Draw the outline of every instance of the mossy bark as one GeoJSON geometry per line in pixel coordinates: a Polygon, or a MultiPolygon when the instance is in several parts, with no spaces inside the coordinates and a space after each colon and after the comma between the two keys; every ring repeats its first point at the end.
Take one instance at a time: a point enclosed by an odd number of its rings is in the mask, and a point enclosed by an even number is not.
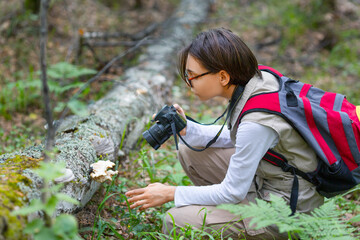
{"type": "MultiPolygon", "coordinates": [[[[193,37],[194,26],[205,19],[211,1],[193,0],[183,0],[169,22],[163,30],[162,35],[158,42],[148,47],[140,57],[137,66],[126,70],[122,78],[123,83],[116,86],[105,97],[89,107],[90,114],[86,117],[70,116],[61,123],[56,133],[55,144],[58,151],[55,162],[65,161],[67,168],[72,170],[76,180],[66,183],[62,192],[80,201],[81,205],[77,206],[64,202],[58,205],[57,213],[64,212],[72,213],[86,204],[101,185],[91,180],[89,176],[90,165],[100,156],[116,161],[123,132],[126,127],[128,133],[125,137],[123,148],[129,149],[133,147],[141,135],[144,126],[152,114],[159,110],[166,103],[171,103],[171,99],[168,99],[176,73],[175,63],[177,51],[193,37]]],[[[40,197],[41,180],[30,169],[36,167],[42,157],[43,145],[33,146],[21,151],[0,156],[0,216],[0,238],[13,239],[20,239],[24,238],[19,230],[26,220],[9,215],[11,211],[26,204],[29,200],[40,197]]]]}

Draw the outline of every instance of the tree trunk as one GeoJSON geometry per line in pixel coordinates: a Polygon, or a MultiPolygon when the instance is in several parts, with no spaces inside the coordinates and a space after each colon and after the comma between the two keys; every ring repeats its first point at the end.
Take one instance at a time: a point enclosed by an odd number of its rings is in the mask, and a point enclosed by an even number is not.
{"type": "MultiPolygon", "coordinates": [[[[90,115],[84,117],[72,116],[65,119],[56,130],[55,146],[59,151],[54,162],[65,161],[67,169],[72,170],[75,179],[66,183],[62,191],[81,202],[81,206],[76,206],[66,202],[62,202],[58,205],[57,213],[64,212],[71,213],[84,206],[98,189],[100,184],[91,180],[89,174],[90,166],[100,155],[112,161],[117,160],[122,134],[126,127],[128,133],[125,137],[124,148],[130,149],[135,145],[151,115],[160,109],[168,99],[172,84],[175,79],[175,72],[176,52],[193,37],[194,26],[204,20],[209,9],[210,1],[196,0],[183,0],[167,25],[163,27],[162,35],[157,43],[149,46],[140,57],[138,65],[126,70],[123,77],[123,83],[116,86],[105,97],[89,107],[90,115]]],[[[20,229],[25,220],[9,215],[12,210],[26,204],[30,200],[41,196],[39,189],[42,181],[29,169],[37,166],[42,156],[44,145],[32,146],[24,150],[0,156],[0,238],[13,239],[18,239],[22,238],[20,229]]]]}

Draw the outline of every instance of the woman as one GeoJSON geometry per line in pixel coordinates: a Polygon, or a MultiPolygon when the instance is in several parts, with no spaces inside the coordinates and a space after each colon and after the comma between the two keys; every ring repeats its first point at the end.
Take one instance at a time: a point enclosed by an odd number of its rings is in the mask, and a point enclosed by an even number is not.
{"type": "MultiPolygon", "coordinates": [[[[203,224],[204,211],[199,211],[205,207],[207,211],[205,225],[223,232],[223,236],[240,237],[248,239],[287,239],[287,233],[280,234],[275,226],[257,230],[249,229],[249,219],[239,220],[240,218],[224,210],[217,209],[216,205],[227,203],[238,203],[245,204],[249,202],[254,202],[255,198],[270,200],[270,194],[274,194],[282,197],[289,202],[293,180],[293,175],[264,161],[260,161],[268,149],[272,149],[286,157],[290,164],[305,172],[315,171],[317,165],[316,154],[294,129],[282,118],[273,114],[261,112],[254,112],[245,115],[237,125],[237,119],[249,97],[260,93],[276,91],[280,88],[277,80],[271,73],[259,71],[257,60],[251,51],[241,39],[229,30],[222,28],[201,32],[192,42],[180,52],[180,59],[179,70],[183,79],[195,94],[203,101],[219,96],[230,100],[238,86],[242,91],[240,100],[237,102],[228,122],[228,129],[224,130],[216,142],[209,148],[202,152],[195,152],[180,143],[179,150],[179,159],[186,173],[196,186],[169,186],[158,183],[151,184],[145,188],[133,190],[126,193],[133,208],[138,206],[142,209],[161,205],[169,201],[175,201],[175,207],[168,211],[174,219],[176,226],[184,226],[189,223],[199,229],[203,224]]],[[[187,121],[187,127],[180,133],[188,144],[199,147],[205,146],[216,134],[221,126],[205,126],[197,124],[191,121],[187,121]]],[[[297,212],[309,212],[323,203],[323,197],[317,193],[314,185],[299,177],[299,195],[297,205],[297,212]]],[[[173,225],[171,217],[167,214],[163,228],[164,232],[170,232],[173,225]]],[[[178,113],[185,116],[183,109],[175,104],[178,113]]]]}

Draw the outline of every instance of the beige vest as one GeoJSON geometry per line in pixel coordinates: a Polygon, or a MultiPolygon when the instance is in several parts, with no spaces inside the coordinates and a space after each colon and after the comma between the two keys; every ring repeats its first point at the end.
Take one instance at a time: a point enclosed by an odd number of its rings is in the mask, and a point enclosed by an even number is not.
{"type": "MultiPolygon", "coordinates": [[[[317,164],[316,154],[297,132],[283,119],[279,116],[273,114],[261,112],[255,112],[244,115],[241,122],[255,122],[271,128],[277,132],[279,136],[279,143],[272,149],[286,157],[290,164],[305,172],[315,171],[317,164]]],[[[281,168],[272,165],[265,161],[260,161],[256,174],[256,181],[258,186],[257,191],[257,197],[268,201],[271,193],[282,197],[289,202],[290,198],[292,184],[294,178],[292,174],[287,172],[283,172],[281,168]]],[[[239,102],[235,108],[229,121],[228,126],[231,131],[231,140],[235,143],[237,128],[236,123],[237,119],[249,97],[256,94],[275,91],[279,90],[279,84],[276,78],[272,75],[266,72],[262,72],[263,78],[253,77],[248,83],[245,88],[242,96],[239,102]]],[[[302,212],[308,212],[319,206],[323,203],[324,198],[316,192],[315,186],[302,178],[298,176],[299,182],[299,196],[297,206],[297,211],[302,212]]]]}

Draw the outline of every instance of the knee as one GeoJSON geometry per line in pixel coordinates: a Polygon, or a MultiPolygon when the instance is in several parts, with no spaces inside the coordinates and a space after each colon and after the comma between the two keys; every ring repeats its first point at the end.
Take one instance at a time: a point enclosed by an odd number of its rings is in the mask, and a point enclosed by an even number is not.
{"type": "Polygon", "coordinates": [[[179,144],[178,157],[181,163],[186,163],[187,166],[190,162],[192,158],[191,155],[195,154],[194,153],[194,151],[189,148],[185,145],[183,144],[179,144]]]}
{"type": "Polygon", "coordinates": [[[178,152],[179,156],[186,156],[188,155],[191,150],[192,152],[192,150],[188,148],[185,144],[180,143],[178,146],[179,148],[178,152]]]}
{"type": "Polygon", "coordinates": [[[178,234],[180,230],[183,227],[189,226],[197,228],[201,228],[202,225],[204,221],[204,216],[203,212],[204,206],[194,205],[188,205],[190,206],[178,207],[174,207],[167,211],[164,217],[163,222],[162,230],[164,234],[171,235],[175,230],[178,234]]]}
{"type": "Polygon", "coordinates": [[[170,234],[175,227],[175,216],[173,216],[177,213],[173,210],[176,208],[172,208],[166,212],[163,221],[162,232],[167,235],[171,235],[170,234]]]}

